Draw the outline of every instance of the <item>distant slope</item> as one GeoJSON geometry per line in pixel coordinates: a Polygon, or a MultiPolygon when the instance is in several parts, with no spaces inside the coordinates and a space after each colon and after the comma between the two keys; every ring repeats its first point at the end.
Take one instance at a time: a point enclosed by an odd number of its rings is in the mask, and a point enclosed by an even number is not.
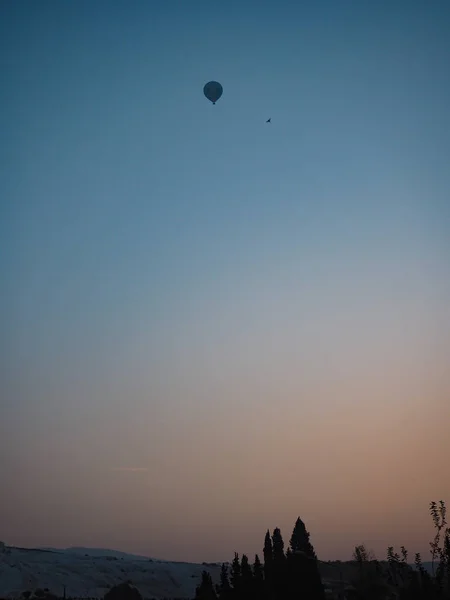
{"type": "Polygon", "coordinates": [[[198,564],[157,561],[141,557],[129,559],[125,553],[108,552],[103,549],[94,549],[94,553],[101,552],[96,555],[89,555],[90,549],[65,550],[51,549],[31,549],[8,547],[0,555],[0,598],[16,598],[24,591],[39,588],[47,588],[58,596],[63,596],[65,589],[66,597],[89,598],[101,598],[113,585],[130,579],[138,588],[144,598],[194,598],[195,589],[200,581],[202,570],[207,569],[216,583],[219,578],[220,566],[206,566],[198,564]]]}
{"type": "Polygon", "coordinates": [[[94,557],[115,557],[119,559],[132,560],[158,560],[147,556],[132,554],[116,550],[100,548],[76,547],[60,548],[44,547],[38,549],[42,550],[56,552],[60,553],[80,555],[84,556],[86,555],[94,557]]]}

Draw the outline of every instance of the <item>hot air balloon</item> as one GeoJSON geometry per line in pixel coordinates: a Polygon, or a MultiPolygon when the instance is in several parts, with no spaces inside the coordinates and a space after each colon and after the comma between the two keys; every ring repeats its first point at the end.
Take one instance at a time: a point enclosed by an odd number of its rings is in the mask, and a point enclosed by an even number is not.
{"type": "Polygon", "coordinates": [[[215,81],[211,81],[206,83],[203,89],[204,94],[206,98],[215,104],[217,100],[221,97],[223,92],[223,88],[221,84],[215,81]]]}

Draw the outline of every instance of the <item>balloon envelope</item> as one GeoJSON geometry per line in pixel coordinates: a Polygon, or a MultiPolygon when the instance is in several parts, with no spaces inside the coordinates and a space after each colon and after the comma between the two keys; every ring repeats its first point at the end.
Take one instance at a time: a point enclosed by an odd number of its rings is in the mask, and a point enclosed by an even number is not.
{"type": "Polygon", "coordinates": [[[223,89],[221,84],[215,81],[211,81],[206,83],[203,89],[204,94],[206,98],[214,104],[221,96],[223,92],[223,89]]]}

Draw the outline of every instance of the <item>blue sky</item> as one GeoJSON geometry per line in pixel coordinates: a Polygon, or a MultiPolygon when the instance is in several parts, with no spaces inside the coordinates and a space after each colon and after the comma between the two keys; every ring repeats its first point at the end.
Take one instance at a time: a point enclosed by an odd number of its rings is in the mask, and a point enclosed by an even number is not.
{"type": "MultiPolygon", "coordinates": [[[[213,464],[229,462],[229,447],[264,449],[262,432],[276,418],[280,428],[270,444],[284,446],[296,419],[312,418],[310,448],[329,439],[330,420],[357,405],[359,417],[347,427],[363,432],[372,412],[403,415],[414,403],[422,424],[429,405],[444,410],[449,346],[450,98],[450,9],[447,2],[310,1],[306,2],[114,2],[4,2],[1,7],[0,30],[3,81],[0,123],[1,338],[3,441],[10,445],[19,430],[28,442],[13,452],[5,472],[12,489],[8,504],[11,541],[46,543],[86,543],[79,513],[74,526],[44,541],[50,530],[62,530],[54,521],[42,531],[36,522],[28,539],[16,511],[21,479],[53,480],[57,490],[75,490],[99,478],[99,473],[126,466],[152,469],[152,481],[163,481],[159,509],[166,532],[170,525],[168,497],[179,496],[188,512],[197,506],[191,496],[185,498],[168,474],[187,447],[193,451],[185,479],[207,487],[209,463],[199,466],[215,440],[199,436],[200,429],[227,431],[213,464]],[[224,94],[214,107],[203,97],[203,86],[210,78],[222,82],[224,94]],[[35,466],[42,451],[58,474],[44,474],[35,466]],[[175,458],[170,465],[158,462],[169,447],[175,458]]],[[[313,494],[306,500],[295,487],[291,506],[271,505],[254,527],[256,538],[265,518],[295,520],[299,504],[320,521],[313,494]]],[[[92,543],[121,544],[123,549],[147,551],[144,538],[126,536],[130,528],[124,521],[118,541],[99,530],[92,543]]],[[[331,544],[319,537],[322,552],[345,556],[353,540],[331,544]]],[[[165,542],[162,528],[154,552],[184,558],[183,550],[165,542]]],[[[201,507],[208,531],[218,527],[218,516],[201,507]]],[[[92,501],[93,512],[106,513],[100,489],[92,501]]],[[[243,480],[228,472],[229,490],[242,490],[243,480]]],[[[206,560],[216,549],[212,542],[197,550],[206,560]]],[[[255,503],[252,490],[245,488],[242,505],[255,503]]],[[[267,471],[268,482],[281,470],[276,462],[267,471]]],[[[437,476],[426,490],[442,492],[437,476]]]]}

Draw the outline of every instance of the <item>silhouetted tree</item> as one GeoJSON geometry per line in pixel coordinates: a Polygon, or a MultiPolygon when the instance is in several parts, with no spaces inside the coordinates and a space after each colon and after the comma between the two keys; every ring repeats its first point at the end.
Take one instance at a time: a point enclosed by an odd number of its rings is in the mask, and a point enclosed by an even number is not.
{"type": "Polygon", "coordinates": [[[264,595],[265,589],[264,574],[263,567],[260,561],[258,554],[256,554],[254,563],[253,568],[254,593],[255,600],[261,600],[264,598],[265,594],[264,595]]]}
{"type": "Polygon", "coordinates": [[[356,564],[357,570],[357,575],[352,582],[355,589],[355,597],[369,600],[383,600],[387,595],[390,588],[387,579],[387,571],[383,572],[378,562],[370,551],[369,552],[363,544],[355,547],[353,554],[353,558],[356,564]]]}
{"type": "Polygon", "coordinates": [[[286,556],[284,552],[284,542],[279,528],[275,528],[272,535],[273,563],[272,597],[277,599],[280,598],[285,598],[287,593],[288,588],[287,573],[286,556]]]}
{"type": "Polygon", "coordinates": [[[265,535],[265,536],[263,552],[264,563],[264,567],[271,566],[271,565],[273,561],[273,554],[272,541],[269,530],[268,529],[265,535]]]}
{"type": "Polygon", "coordinates": [[[274,563],[284,564],[285,559],[284,546],[284,542],[279,528],[275,528],[273,532],[272,539],[273,557],[274,563]]]}
{"type": "Polygon", "coordinates": [[[244,553],[241,559],[241,597],[246,600],[250,600],[254,596],[253,577],[253,573],[247,557],[244,553]]]}
{"type": "Polygon", "coordinates": [[[230,581],[233,591],[233,598],[240,599],[241,597],[242,584],[241,579],[241,566],[238,553],[235,553],[234,559],[233,559],[231,567],[231,572],[230,581]]]}
{"type": "Polygon", "coordinates": [[[112,587],[104,596],[104,600],[142,600],[142,597],[138,589],[129,582],[124,582],[119,584],[112,587]]]}
{"type": "Polygon", "coordinates": [[[306,529],[304,522],[298,517],[295,524],[290,541],[290,548],[293,553],[300,551],[313,558],[317,559],[314,549],[310,541],[310,533],[306,529]]]}
{"type": "Polygon", "coordinates": [[[203,571],[200,585],[196,589],[195,600],[217,600],[217,596],[214,587],[211,576],[207,571],[203,571]]]}
{"type": "Polygon", "coordinates": [[[298,518],[295,524],[290,541],[290,551],[287,555],[287,575],[288,589],[286,595],[290,598],[308,598],[308,600],[324,600],[325,596],[324,588],[321,578],[316,554],[312,545],[309,540],[310,536],[302,520],[298,518]]]}
{"type": "Polygon", "coordinates": [[[221,600],[230,600],[232,597],[232,590],[229,579],[228,572],[228,567],[224,562],[221,566],[220,581],[219,585],[217,587],[217,593],[220,599],[221,600]]]}
{"type": "Polygon", "coordinates": [[[446,513],[447,511],[445,503],[442,500],[438,503],[434,501],[430,503],[430,512],[436,531],[434,540],[430,543],[433,565],[433,574],[435,581],[436,587],[444,598],[450,597],[450,528],[447,527],[446,513]]]}
{"type": "Polygon", "coordinates": [[[268,529],[265,536],[263,552],[264,564],[264,576],[266,592],[266,596],[270,596],[272,587],[273,573],[273,553],[272,540],[268,529]]]}

